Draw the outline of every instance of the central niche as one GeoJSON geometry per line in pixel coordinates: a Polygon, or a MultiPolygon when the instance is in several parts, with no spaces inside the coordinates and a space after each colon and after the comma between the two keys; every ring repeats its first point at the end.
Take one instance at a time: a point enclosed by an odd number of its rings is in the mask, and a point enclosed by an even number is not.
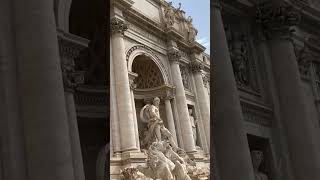
{"type": "Polygon", "coordinates": [[[157,65],[148,57],[144,55],[139,55],[134,59],[132,67],[132,72],[138,73],[138,77],[134,80],[137,86],[136,88],[139,89],[146,89],[155,88],[160,86],[164,84],[164,79],[163,81],[162,75],[157,65]]]}

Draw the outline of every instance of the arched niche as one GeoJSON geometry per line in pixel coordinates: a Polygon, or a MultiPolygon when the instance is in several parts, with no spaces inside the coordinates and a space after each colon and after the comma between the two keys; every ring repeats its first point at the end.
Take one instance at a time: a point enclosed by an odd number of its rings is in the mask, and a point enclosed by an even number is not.
{"type": "Polygon", "coordinates": [[[151,49],[146,46],[142,45],[135,45],[128,50],[126,54],[126,58],[128,66],[128,71],[130,72],[134,72],[133,69],[133,67],[134,61],[138,60],[142,57],[143,57],[148,61],[151,63],[152,61],[157,68],[158,68],[163,80],[163,84],[161,85],[170,85],[168,73],[165,67],[159,58],[155,54],[151,49]]]}

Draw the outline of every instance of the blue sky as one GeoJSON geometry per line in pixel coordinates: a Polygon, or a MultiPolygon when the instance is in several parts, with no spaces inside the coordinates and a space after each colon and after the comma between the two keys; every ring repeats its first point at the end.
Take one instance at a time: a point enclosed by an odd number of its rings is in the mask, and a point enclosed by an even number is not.
{"type": "Polygon", "coordinates": [[[197,34],[196,40],[201,44],[206,47],[206,53],[210,54],[210,0],[167,0],[167,2],[172,2],[174,7],[178,8],[178,3],[181,3],[182,5],[181,9],[185,11],[186,12],[186,16],[191,16],[193,19],[193,24],[198,31],[198,36],[197,34]]]}

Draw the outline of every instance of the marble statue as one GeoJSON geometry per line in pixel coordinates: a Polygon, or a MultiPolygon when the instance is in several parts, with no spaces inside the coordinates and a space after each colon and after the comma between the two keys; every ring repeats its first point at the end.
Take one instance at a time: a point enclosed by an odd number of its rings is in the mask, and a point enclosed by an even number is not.
{"type": "Polygon", "coordinates": [[[175,142],[173,136],[168,129],[164,126],[163,121],[160,116],[159,109],[160,100],[158,97],[154,97],[153,104],[148,104],[143,107],[140,113],[140,118],[144,121],[148,123],[148,128],[145,139],[146,143],[149,143],[154,141],[161,141],[163,137],[167,138],[170,142],[171,146],[175,149],[179,149],[175,142]]]}
{"type": "Polygon", "coordinates": [[[191,123],[193,134],[193,136],[195,144],[196,144],[197,138],[196,124],[197,122],[193,116],[193,109],[189,108],[191,109],[187,109],[189,110],[189,118],[191,123]]]}
{"type": "Polygon", "coordinates": [[[145,165],[140,165],[134,168],[129,168],[122,172],[123,177],[127,177],[127,179],[136,179],[143,180],[143,178],[150,179],[150,178],[155,180],[159,179],[164,180],[187,180],[208,179],[209,175],[209,170],[197,167],[196,163],[193,161],[183,149],[178,147],[174,140],[172,135],[166,127],[164,126],[163,121],[160,116],[159,109],[160,99],[157,97],[155,97],[152,104],[148,104],[143,107],[140,112],[140,117],[142,121],[148,123],[147,128],[145,135],[144,141],[149,145],[144,147],[147,149],[143,149],[147,157],[145,165]],[[143,174],[143,177],[138,175],[138,173],[143,174]]]}
{"type": "Polygon", "coordinates": [[[189,16],[186,20],[187,25],[188,37],[189,42],[194,42],[195,40],[195,38],[198,32],[197,29],[195,29],[192,23],[192,21],[193,21],[191,17],[189,16]]]}
{"type": "Polygon", "coordinates": [[[261,151],[251,151],[251,155],[253,167],[255,176],[255,180],[268,180],[268,179],[267,175],[260,171],[259,172],[259,168],[264,157],[263,156],[263,152],[261,151]]]}

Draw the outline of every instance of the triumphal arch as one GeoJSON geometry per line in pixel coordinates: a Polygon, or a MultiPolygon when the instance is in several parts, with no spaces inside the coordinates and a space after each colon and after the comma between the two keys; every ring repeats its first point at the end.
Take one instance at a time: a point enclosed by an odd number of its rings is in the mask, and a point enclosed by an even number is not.
{"type": "Polygon", "coordinates": [[[119,179],[123,178],[142,179],[209,179],[210,128],[209,75],[210,66],[209,55],[204,52],[206,48],[194,40],[197,32],[192,23],[192,18],[187,16],[181,7],[173,7],[172,3],[161,0],[121,0],[111,2],[111,16],[110,23],[111,27],[110,56],[110,126],[111,130],[110,157],[110,179],[119,179]]]}

